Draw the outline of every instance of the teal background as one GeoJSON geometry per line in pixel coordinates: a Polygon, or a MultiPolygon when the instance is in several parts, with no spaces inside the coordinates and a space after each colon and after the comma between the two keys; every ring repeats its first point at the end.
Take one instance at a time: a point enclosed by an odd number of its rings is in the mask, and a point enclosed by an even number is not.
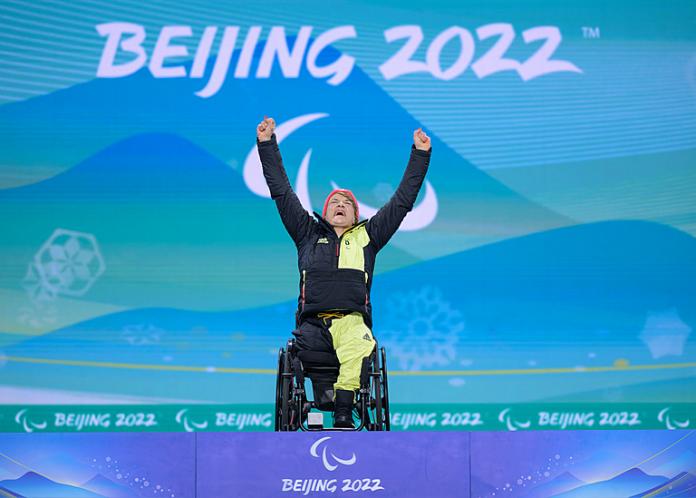
{"type": "MultiPolygon", "coordinates": [[[[308,193],[315,210],[335,183],[353,190],[360,202],[379,208],[396,188],[408,158],[412,130],[421,126],[433,137],[433,156],[428,178],[439,200],[436,220],[420,230],[399,232],[379,257],[373,293],[376,337],[388,349],[392,401],[400,403],[635,403],[696,401],[694,325],[696,316],[696,9],[692,2],[431,2],[426,6],[413,2],[253,3],[92,1],[8,2],[0,6],[0,397],[3,403],[271,403],[277,351],[292,331],[297,285],[296,252],[270,200],[252,193],[243,177],[244,164],[255,143],[254,127],[265,114],[282,123],[313,112],[327,115],[296,130],[280,144],[292,184],[309,149],[308,193]],[[424,38],[413,58],[422,62],[433,39],[454,24],[470,31],[475,41],[474,64],[497,40],[477,38],[476,29],[492,23],[510,23],[516,35],[505,57],[525,62],[542,42],[523,43],[522,31],[555,25],[563,36],[551,59],[571,62],[583,72],[554,72],[525,81],[513,70],[478,78],[470,67],[449,82],[422,71],[387,80],[379,69],[406,41],[385,42],[384,31],[399,25],[420,25],[424,38]],[[111,22],[136,23],[148,33],[143,45],[149,61],[163,26],[190,25],[194,36],[174,40],[187,46],[189,56],[166,62],[190,69],[204,27],[219,27],[204,77],[155,78],[146,67],[121,79],[95,77],[105,42],[94,26],[111,22]],[[291,47],[301,26],[313,26],[312,38],[343,24],[354,26],[357,37],[338,41],[319,55],[320,66],[346,53],[356,59],[349,78],[335,86],[311,75],[303,61],[297,78],[284,77],[276,63],[268,79],[254,76],[271,26],[284,26],[291,47]],[[208,82],[224,25],[241,28],[229,73],[220,91],[207,99],[195,96],[208,82]],[[232,77],[242,41],[251,26],[263,27],[248,78],[232,77]]],[[[440,52],[443,69],[457,60],[459,45],[451,41],[440,52]]]]}

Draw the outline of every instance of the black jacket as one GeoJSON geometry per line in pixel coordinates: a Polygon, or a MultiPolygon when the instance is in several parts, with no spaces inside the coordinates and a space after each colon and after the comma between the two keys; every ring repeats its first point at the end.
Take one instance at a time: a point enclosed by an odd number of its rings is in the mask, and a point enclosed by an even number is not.
{"type": "Polygon", "coordinates": [[[413,147],[407,167],[399,186],[389,201],[371,219],[357,223],[338,238],[332,226],[317,213],[312,216],[306,211],[292,189],[285,171],[275,135],[269,140],[257,144],[265,178],[286,230],[294,241],[298,251],[298,265],[300,273],[300,294],[298,299],[297,322],[301,322],[303,318],[324,311],[341,309],[361,312],[368,327],[372,324],[370,293],[376,256],[397,230],[405,216],[413,207],[428,168],[431,151],[422,151],[413,147]]]}

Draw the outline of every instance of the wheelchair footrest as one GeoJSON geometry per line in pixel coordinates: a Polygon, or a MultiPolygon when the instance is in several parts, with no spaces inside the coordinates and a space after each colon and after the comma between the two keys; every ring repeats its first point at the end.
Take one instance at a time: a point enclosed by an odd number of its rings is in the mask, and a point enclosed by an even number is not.
{"type": "Polygon", "coordinates": [[[323,413],[319,412],[311,412],[307,414],[307,424],[310,429],[323,429],[323,413]]]}

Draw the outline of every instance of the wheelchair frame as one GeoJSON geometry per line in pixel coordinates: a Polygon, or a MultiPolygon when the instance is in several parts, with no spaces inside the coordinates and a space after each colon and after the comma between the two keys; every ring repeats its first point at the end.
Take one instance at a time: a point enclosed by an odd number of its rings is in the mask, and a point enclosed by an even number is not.
{"type": "Polygon", "coordinates": [[[354,429],[334,428],[318,428],[310,427],[307,422],[307,415],[313,409],[329,411],[327,407],[319,407],[317,401],[308,399],[305,387],[305,377],[310,377],[310,384],[313,376],[321,369],[331,374],[333,370],[338,376],[338,367],[334,366],[320,367],[316,366],[306,367],[300,360],[294,339],[289,339],[285,348],[279,348],[276,387],[275,420],[275,431],[359,431],[365,429],[369,431],[390,431],[390,421],[386,353],[384,348],[379,348],[377,344],[370,355],[364,359],[360,379],[360,385],[353,410],[353,416],[357,415],[360,422],[354,429]]]}

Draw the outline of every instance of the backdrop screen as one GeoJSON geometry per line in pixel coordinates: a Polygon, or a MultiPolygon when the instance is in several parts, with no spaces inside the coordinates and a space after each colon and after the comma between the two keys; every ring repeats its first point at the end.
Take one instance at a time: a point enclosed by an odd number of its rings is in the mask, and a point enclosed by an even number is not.
{"type": "Polygon", "coordinates": [[[265,186],[256,150],[255,126],[265,115],[274,117],[288,178],[308,211],[321,211],[325,196],[336,186],[352,189],[367,216],[389,200],[406,166],[415,128],[422,127],[432,137],[433,153],[426,180],[415,207],[378,259],[372,294],[375,336],[387,351],[391,403],[413,411],[492,406],[504,408],[495,421],[516,427],[502,412],[556,404],[617,406],[631,414],[658,402],[660,422],[696,424],[696,410],[670,420],[664,410],[696,402],[696,23],[694,2],[511,1],[423,2],[247,2],[92,0],[31,2],[8,0],[0,8],[0,398],[8,407],[17,405],[228,404],[272,406],[278,350],[292,334],[298,289],[297,254],[265,186]]]}

